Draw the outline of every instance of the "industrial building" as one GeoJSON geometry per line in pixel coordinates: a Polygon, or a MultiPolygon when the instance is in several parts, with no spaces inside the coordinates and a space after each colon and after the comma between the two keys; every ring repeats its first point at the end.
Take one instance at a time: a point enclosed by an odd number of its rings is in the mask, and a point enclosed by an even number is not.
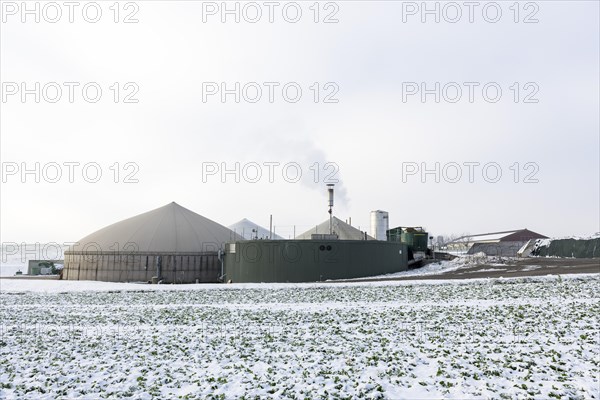
{"type": "Polygon", "coordinates": [[[427,233],[423,227],[397,227],[396,228],[390,229],[386,231],[386,237],[389,242],[400,242],[405,243],[408,247],[408,257],[409,261],[425,259],[429,254],[428,242],[429,240],[428,231],[427,233]]]}
{"type": "Polygon", "coordinates": [[[408,246],[404,243],[397,242],[379,241],[333,216],[333,185],[328,183],[328,193],[329,219],[291,240],[266,241],[260,240],[235,242],[227,245],[225,256],[225,280],[233,282],[304,282],[367,277],[403,271],[408,268],[408,246]]]}
{"type": "MultiPolygon", "coordinates": [[[[379,240],[333,216],[333,184],[328,184],[329,219],[291,240],[286,240],[246,219],[230,226],[232,230],[191,211],[173,202],[167,205],[108,226],[83,238],[66,250],[62,278],[72,280],[93,280],[117,282],[152,282],[175,283],[225,282],[304,282],[358,278],[398,272],[407,270],[411,256],[410,246],[398,240],[379,240]]],[[[376,233],[379,237],[387,231],[387,212],[374,211],[376,219],[376,233]]]]}
{"type": "Polygon", "coordinates": [[[426,232],[424,228],[420,227],[397,227],[386,231],[386,236],[388,241],[398,242],[402,242],[407,244],[412,247],[416,251],[420,251],[425,252],[428,248],[428,232],[426,232]]]}
{"type": "Polygon", "coordinates": [[[469,254],[483,253],[490,256],[516,257],[518,252],[522,246],[532,239],[544,239],[548,237],[524,228],[518,230],[514,230],[470,235],[466,235],[453,240],[445,245],[450,250],[458,251],[462,250],[469,254]]]}
{"type": "Polygon", "coordinates": [[[66,250],[62,278],[72,280],[94,280],[116,282],[148,282],[154,278],[176,283],[218,282],[223,273],[222,253],[225,243],[243,239],[231,230],[173,202],[164,206],[119,222],[106,227],[83,238],[66,250]]]}

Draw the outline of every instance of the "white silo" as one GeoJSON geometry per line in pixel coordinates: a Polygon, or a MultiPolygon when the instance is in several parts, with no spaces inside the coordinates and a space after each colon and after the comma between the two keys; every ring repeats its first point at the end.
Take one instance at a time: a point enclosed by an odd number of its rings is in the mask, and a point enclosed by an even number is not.
{"type": "Polygon", "coordinates": [[[387,241],[386,232],[389,228],[389,217],[388,212],[380,210],[371,211],[371,216],[370,235],[378,240],[387,241]]]}

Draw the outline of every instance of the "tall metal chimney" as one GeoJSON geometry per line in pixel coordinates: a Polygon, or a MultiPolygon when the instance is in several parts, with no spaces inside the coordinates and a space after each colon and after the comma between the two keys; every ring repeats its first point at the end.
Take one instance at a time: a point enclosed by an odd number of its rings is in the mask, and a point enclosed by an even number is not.
{"type": "Polygon", "coordinates": [[[332,210],[334,202],[334,184],[329,183],[331,184],[327,184],[328,196],[328,202],[330,218],[329,228],[329,234],[332,235],[333,233],[333,217],[332,210]]]}

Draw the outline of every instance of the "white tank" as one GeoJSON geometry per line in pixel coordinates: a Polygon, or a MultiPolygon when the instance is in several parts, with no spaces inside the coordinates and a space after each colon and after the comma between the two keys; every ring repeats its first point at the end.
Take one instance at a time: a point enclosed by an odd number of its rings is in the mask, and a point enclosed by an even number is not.
{"type": "Polygon", "coordinates": [[[376,210],[371,212],[371,216],[370,235],[376,239],[384,241],[387,240],[386,232],[389,228],[389,216],[387,211],[376,210]]]}

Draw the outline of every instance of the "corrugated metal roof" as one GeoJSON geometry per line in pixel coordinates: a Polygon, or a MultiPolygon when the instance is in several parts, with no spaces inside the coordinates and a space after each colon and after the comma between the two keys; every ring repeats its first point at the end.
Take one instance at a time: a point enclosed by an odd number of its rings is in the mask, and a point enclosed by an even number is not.
{"type": "Polygon", "coordinates": [[[545,238],[547,237],[527,229],[519,229],[516,230],[478,234],[468,235],[457,238],[447,244],[456,243],[485,243],[505,241],[524,241],[535,238],[545,238]]]}
{"type": "Polygon", "coordinates": [[[524,241],[532,239],[544,239],[548,237],[526,229],[522,229],[506,236],[502,238],[502,241],[524,241]]]}
{"type": "Polygon", "coordinates": [[[70,247],[67,251],[94,251],[109,252],[133,250],[142,252],[189,253],[208,251],[215,251],[225,243],[235,239],[239,240],[243,238],[227,228],[173,202],[164,206],[113,224],[97,231],[79,240],[77,244],[70,247]]]}
{"type": "Polygon", "coordinates": [[[473,235],[471,238],[471,242],[492,242],[499,241],[504,237],[517,231],[513,231],[508,233],[507,232],[497,233],[478,235],[473,235]]]}

